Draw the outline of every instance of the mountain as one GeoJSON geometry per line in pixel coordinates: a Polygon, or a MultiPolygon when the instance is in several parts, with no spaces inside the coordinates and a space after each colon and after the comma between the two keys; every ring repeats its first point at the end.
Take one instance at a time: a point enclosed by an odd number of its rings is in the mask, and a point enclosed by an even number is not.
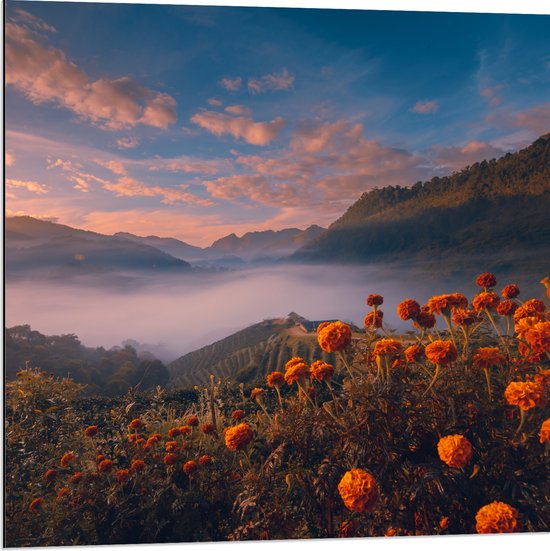
{"type": "Polygon", "coordinates": [[[240,239],[233,233],[214,242],[208,250],[220,254],[232,254],[247,259],[256,259],[288,256],[318,237],[326,230],[316,225],[312,225],[305,230],[290,228],[277,231],[271,230],[245,233],[240,239]]]}
{"type": "Polygon", "coordinates": [[[285,318],[266,320],[248,327],[214,343],[187,354],[169,364],[170,384],[181,387],[209,383],[210,374],[214,374],[217,378],[229,378],[238,382],[259,383],[264,381],[267,373],[274,371],[284,372],[284,364],[294,356],[299,356],[310,362],[320,359],[336,364],[341,360],[333,355],[320,350],[317,343],[316,327],[322,322],[311,322],[292,312],[285,318]]]}
{"type": "Polygon", "coordinates": [[[389,186],[367,192],[322,234],[294,254],[292,259],[301,261],[356,262],[410,258],[456,259],[467,255],[496,253],[506,255],[513,252],[523,257],[539,258],[549,249],[550,231],[548,216],[550,209],[550,134],[546,134],[518,153],[510,153],[499,159],[477,163],[447,177],[436,177],[427,182],[420,182],[410,187],[389,186]]]}
{"type": "Polygon", "coordinates": [[[145,245],[154,247],[174,257],[189,261],[190,260],[199,259],[204,257],[204,249],[189,244],[174,238],[165,238],[152,235],[146,237],[142,237],[126,232],[116,232],[114,236],[145,245]]]}
{"type": "Polygon", "coordinates": [[[7,276],[29,275],[34,272],[43,276],[79,276],[99,273],[132,271],[145,272],[185,272],[191,269],[190,264],[180,259],[175,258],[151,246],[141,244],[117,237],[72,228],[61,224],[40,220],[28,216],[6,217],[5,224],[5,263],[7,276]]]}

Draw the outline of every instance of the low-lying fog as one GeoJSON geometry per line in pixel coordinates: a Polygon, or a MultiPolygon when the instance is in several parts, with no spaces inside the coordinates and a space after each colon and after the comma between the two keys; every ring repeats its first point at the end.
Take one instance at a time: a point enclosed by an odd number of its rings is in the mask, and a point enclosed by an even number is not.
{"type": "MultiPolygon", "coordinates": [[[[400,322],[395,313],[396,306],[402,299],[410,297],[423,302],[432,295],[445,292],[460,291],[471,299],[476,291],[474,280],[476,273],[448,276],[438,275],[437,271],[385,266],[307,266],[285,265],[256,268],[236,272],[129,280],[129,284],[107,285],[105,280],[95,285],[66,284],[38,281],[7,281],[6,286],[6,326],[29,324],[34,329],[48,335],[75,333],[86,346],[102,346],[109,348],[130,339],[139,342],[161,359],[168,362],[188,352],[220,339],[240,329],[267,318],[282,317],[293,311],[310,320],[337,319],[353,322],[361,327],[368,309],[364,300],[370,292],[384,295],[385,324],[401,330],[410,327],[410,322],[400,322]]],[[[530,290],[541,296],[544,288],[535,281],[530,290]]]]}

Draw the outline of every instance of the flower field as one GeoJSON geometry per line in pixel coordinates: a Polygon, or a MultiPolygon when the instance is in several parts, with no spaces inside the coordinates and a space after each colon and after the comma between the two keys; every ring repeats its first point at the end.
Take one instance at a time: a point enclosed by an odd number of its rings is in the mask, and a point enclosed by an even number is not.
{"type": "MultiPolygon", "coordinates": [[[[21,371],[6,386],[6,546],[27,546],[344,537],[401,536],[548,531],[550,519],[548,466],[550,457],[550,422],[547,402],[550,379],[550,311],[543,299],[523,298],[516,284],[500,286],[492,273],[478,275],[470,299],[457,292],[433,297],[424,306],[408,297],[399,304],[396,315],[411,324],[411,330],[397,337],[384,326],[384,297],[372,293],[366,298],[364,331],[357,335],[343,321],[321,323],[317,330],[319,349],[339,355],[338,368],[321,360],[308,364],[301,358],[291,358],[283,372],[272,372],[263,384],[252,389],[211,378],[211,385],[191,391],[192,399],[180,400],[160,388],[154,393],[96,402],[79,398],[82,388],[71,380],[54,378],[36,366],[21,371]]],[[[550,298],[549,278],[542,281],[550,298]]]]}

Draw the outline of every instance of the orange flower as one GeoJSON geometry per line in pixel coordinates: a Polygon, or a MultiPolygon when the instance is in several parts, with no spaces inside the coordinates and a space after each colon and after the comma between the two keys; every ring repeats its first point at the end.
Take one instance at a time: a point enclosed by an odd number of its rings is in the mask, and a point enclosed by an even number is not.
{"type": "Polygon", "coordinates": [[[309,366],[305,363],[299,363],[292,366],[285,372],[284,377],[288,385],[291,385],[295,382],[299,382],[303,380],[309,379],[311,374],[309,366]]]}
{"type": "Polygon", "coordinates": [[[509,284],[504,287],[501,292],[503,298],[508,299],[512,299],[517,297],[520,293],[519,287],[515,284],[509,284]]]}
{"type": "Polygon", "coordinates": [[[514,320],[516,323],[520,320],[527,317],[535,317],[542,318],[541,314],[545,311],[545,306],[544,302],[538,299],[530,299],[517,309],[514,315],[514,320]]]}
{"type": "Polygon", "coordinates": [[[444,517],[440,520],[439,525],[442,530],[447,530],[450,524],[449,517],[444,517]]]}
{"type": "Polygon", "coordinates": [[[33,513],[37,512],[42,509],[44,503],[44,499],[40,497],[39,497],[32,500],[29,506],[29,511],[33,513]]]}
{"type": "Polygon", "coordinates": [[[283,385],[284,383],[284,374],[280,372],[276,371],[271,373],[267,376],[267,385],[270,387],[275,387],[275,386],[279,387],[283,385]]]}
{"type": "Polygon", "coordinates": [[[399,317],[403,320],[408,320],[416,318],[420,312],[420,304],[416,301],[412,299],[406,299],[397,305],[397,313],[399,317]]]}
{"type": "Polygon", "coordinates": [[[458,355],[457,350],[453,343],[450,341],[436,340],[426,346],[425,351],[426,356],[431,363],[438,365],[447,365],[455,361],[458,355]]]}
{"type": "Polygon", "coordinates": [[[242,420],[246,415],[246,414],[243,410],[239,409],[237,409],[232,412],[231,416],[233,420],[238,421],[242,420]]]}
{"type": "Polygon", "coordinates": [[[544,392],[544,387],[534,382],[528,381],[520,382],[511,382],[505,390],[504,395],[507,402],[511,405],[515,405],[525,411],[544,404],[545,399],[544,392]]]}
{"type": "Polygon", "coordinates": [[[168,430],[168,436],[171,438],[173,438],[180,435],[180,429],[177,427],[168,430]]]}
{"type": "Polygon", "coordinates": [[[413,321],[414,327],[421,329],[430,329],[434,327],[436,323],[435,316],[430,312],[428,307],[425,306],[421,308],[420,312],[417,316],[413,321]]]}
{"type": "Polygon", "coordinates": [[[110,472],[112,470],[113,464],[112,460],[107,459],[103,459],[98,465],[98,471],[104,473],[110,472]]]}
{"type": "Polygon", "coordinates": [[[458,434],[443,437],[439,440],[437,448],[440,459],[450,467],[462,468],[470,462],[473,453],[471,444],[467,438],[458,434]]]}
{"type": "Polygon", "coordinates": [[[534,354],[541,355],[550,352],[550,321],[539,321],[534,324],[532,328],[525,332],[524,339],[531,348],[534,354]]]}
{"type": "Polygon", "coordinates": [[[476,350],[473,357],[473,366],[483,369],[488,369],[492,367],[500,365],[505,362],[506,358],[500,351],[497,347],[483,347],[476,350]]]}
{"type": "Polygon", "coordinates": [[[517,524],[518,510],[505,503],[495,501],[479,509],[476,515],[476,531],[481,534],[498,533],[511,533],[517,530],[517,524]]]}
{"type": "Polygon", "coordinates": [[[500,302],[496,309],[497,313],[502,316],[511,316],[515,313],[519,306],[514,302],[510,300],[505,300],[500,302]]]}
{"type": "Polygon", "coordinates": [[[178,428],[179,434],[183,436],[188,435],[190,435],[192,432],[192,427],[191,427],[187,425],[183,425],[178,428]]]}
{"type": "Polygon", "coordinates": [[[190,460],[185,463],[183,469],[185,473],[189,476],[193,473],[198,469],[198,465],[197,464],[194,460],[190,460]]]}
{"type": "Polygon", "coordinates": [[[550,370],[548,369],[547,369],[542,371],[534,376],[534,382],[542,386],[546,386],[550,385],[550,370]]]}
{"type": "Polygon", "coordinates": [[[165,465],[172,465],[175,463],[176,463],[178,457],[177,456],[175,453],[167,453],[164,457],[163,461],[165,465]]]}
{"type": "Polygon", "coordinates": [[[212,463],[212,459],[210,455],[205,454],[199,458],[199,465],[204,466],[210,465],[212,463]]]}
{"type": "Polygon", "coordinates": [[[383,302],[383,298],[381,295],[377,294],[369,294],[366,300],[366,304],[371,307],[375,306],[379,306],[384,303],[383,302]]]}
{"type": "Polygon", "coordinates": [[[244,450],[252,440],[255,435],[249,425],[243,422],[243,423],[227,429],[225,433],[225,443],[227,448],[232,451],[244,450]]]}
{"type": "Polygon", "coordinates": [[[475,311],[479,312],[489,308],[495,309],[500,302],[500,297],[496,293],[492,292],[481,292],[473,299],[472,304],[475,311]]]}
{"type": "Polygon", "coordinates": [[[210,423],[205,423],[201,425],[201,431],[205,434],[211,434],[215,432],[216,430],[216,428],[214,424],[210,423]]]}
{"type": "Polygon", "coordinates": [[[56,498],[59,501],[63,499],[66,496],[70,494],[70,489],[67,487],[62,487],[58,492],[56,498]]]}
{"type": "Polygon", "coordinates": [[[51,468],[47,470],[45,474],[45,479],[48,483],[52,481],[56,476],[57,472],[55,469],[51,468]]]}
{"type": "Polygon", "coordinates": [[[458,308],[453,311],[452,317],[452,321],[457,325],[462,326],[469,326],[479,321],[479,318],[476,312],[473,310],[461,308],[458,308]]]}
{"type": "Polygon", "coordinates": [[[139,439],[139,435],[136,433],[131,433],[130,435],[129,433],[128,440],[130,442],[135,442],[139,439]]]}
{"type": "Polygon", "coordinates": [[[322,329],[318,334],[318,343],[323,350],[327,352],[335,352],[340,351],[347,347],[351,343],[352,333],[350,327],[340,321],[336,321],[329,324],[322,329]]]}
{"type": "Polygon", "coordinates": [[[177,441],[167,441],[165,445],[165,450],[168,452],[176,452],[179,446],[177,441]]]}
{"type": "Polygon", "coordinates": [[[299,364],[306,363],[304,359],[300,357],[292,357],[285,365],[285,371],[289,370],[291,368],[295,365],[299,364]]]}
{"type": "Polygon", "coordinates": [[[261,396],[266,391],[262,388],[254,388],[251,393],[251,398],[254,399],[255,399],[261,396]]]}
{"type": "Polygon", "coordinates": [[[318,360],[311,364],[311,377],[320,382],[327,380],[331,378],[334,372],[334,366],[323,361],[318,360]]]}
{"type": "Polygon", "coordinates": [[[189,426],[194,427],[199,425],[199,421],[198,417],[194,415],[190,415],[187,420],[187,423],[185,423],[189,426]]]}
{"type": "Polygon", "coordinates": [[[378,486],[376,481],[370,473],[360,468],[354,468],[344,474],[338,486],[338,490],[345,506],[352,511],[362,513],[367,511],[373,507],[377,500],[378,496],[378,486]]]}
{"type": "Polygon", "coordinates": [[[486,288],[490,288],[495,286],[497,282],[496,283],[496,278],[494,274],[487,272],[479,275],[476,279],[476,284],[481,287],[486,288]]]}
{"type": "Polygon", "coordinates": [[[161,439],[160,435],[152,435],[147,439],[146,444],[148,447],[148,448],[152,447],[158,443],[159,443],[161,439]]]}
{"type": "Polygon", "coordinates": [[[83,478],[83,473],[79,471],[78,471],[74,473],[71,478],[71,483],[73,484],[77,484],[81,482],[83,478]]]}
{"type": "Polygon", "coordinates": [[[72,462],[76,460],[76,455],[72,452],[66,452],[62,457],[60,461],[61,468],[62,467],[66,468],[69,466],[70,462],[72,462]]]}
{"type": "Polygon", "coordinates": [[[326,321],[321,323],[320,323],[317,328],[317,334],[319,334],[321,330],[325,328],[326,326],[331,325],[329,324],[333,322],[326,321]]]}
{"type": "Polygon", "coordinates": [[[97,435],[98,431],[98,427],[96,426],[90,426],[86,428],[84,432],[85,436],[89,437],[93,437],[97,435]]]}
{"type": "Polygon", "coordinates": [[[144,461],[139,459],[135,459],[131,464],[130,468],[132,472],[139,472],[144,470],[146,466],[146,465],[144,461]]]}
{"type": "Polygon", "coordinates": [[[96,462],[97,464],[106,459],[106,456],[102,454],[100,454],[96,456],[96,462]]]}
{"type": "Polygon", "coordinates": [[[407,362],[411,363],[419,361],[420,359],[424,357],[424,347],[418,344],[414,344],[406,348],[404,352],[405,357],[407,362]]]}
{"type": "Polygon", "coordinates": [[[541,444],[546,442],[550,444],[550,418],[547,418],[542,424],[540,431],[540,442],[541,444]]]}
{"type": "Polygon", "coordinates": [[[127,469],[118,469],[115,474],[116,478],[119,483],[123,483],[127,481],[130,477],[130,471],[127,469]]]}
{"type": "Polygon", "coordinates": [[[384,314],[381,310],[377,310],[369,313],[364,319],[364,325],[366,329],[373,328],[381,328],[383,324],[383,318],[384,314]]]}
{"type": "Polygon", "coordinates": [[[392,339],[383,338],[376,342],[373,351],[373,356],[387,356],[394,360],[402,351],[403,349],[402,343],[396,340],[392,339]]]}
{"type": "Polygon", "coordinates": [[[135,430],[142,428],[144,425],[144,423],[139,418],[135,418],[130,422],[128,426],[132,429],[135,430]]]}

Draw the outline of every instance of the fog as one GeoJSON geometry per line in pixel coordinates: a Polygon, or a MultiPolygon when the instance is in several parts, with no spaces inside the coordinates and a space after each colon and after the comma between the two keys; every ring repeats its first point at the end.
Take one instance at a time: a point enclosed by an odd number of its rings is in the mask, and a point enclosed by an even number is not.
{"type": "Polygon", "coordinates": [[[397,303],[408,296],[422,302],[436,293],[459,291],[471,298],[476,291],[473,281],[476,273],[445,275],[433,270],[389,265],[351,267],[278,265],[233,272],[120,280],[117,284],[107,280],[94,280],[96,284],[58,283],[32,280],[6,281],[6,326],[29,324],[34,329],[48,335],[76,333],[84,345],[109,348],[130,339],[141,343],[163,361],[170,361],[185,353],[211,343],[249,325],[268,318],[283,317],[293,311],[310,320],[339,319],[361,325],[368,310],[364,300],[370,292],[384,295],[384,321],[388,326],[401,330],[410,327],[409,322],[400,322],[395,313],[397,303]]]}

